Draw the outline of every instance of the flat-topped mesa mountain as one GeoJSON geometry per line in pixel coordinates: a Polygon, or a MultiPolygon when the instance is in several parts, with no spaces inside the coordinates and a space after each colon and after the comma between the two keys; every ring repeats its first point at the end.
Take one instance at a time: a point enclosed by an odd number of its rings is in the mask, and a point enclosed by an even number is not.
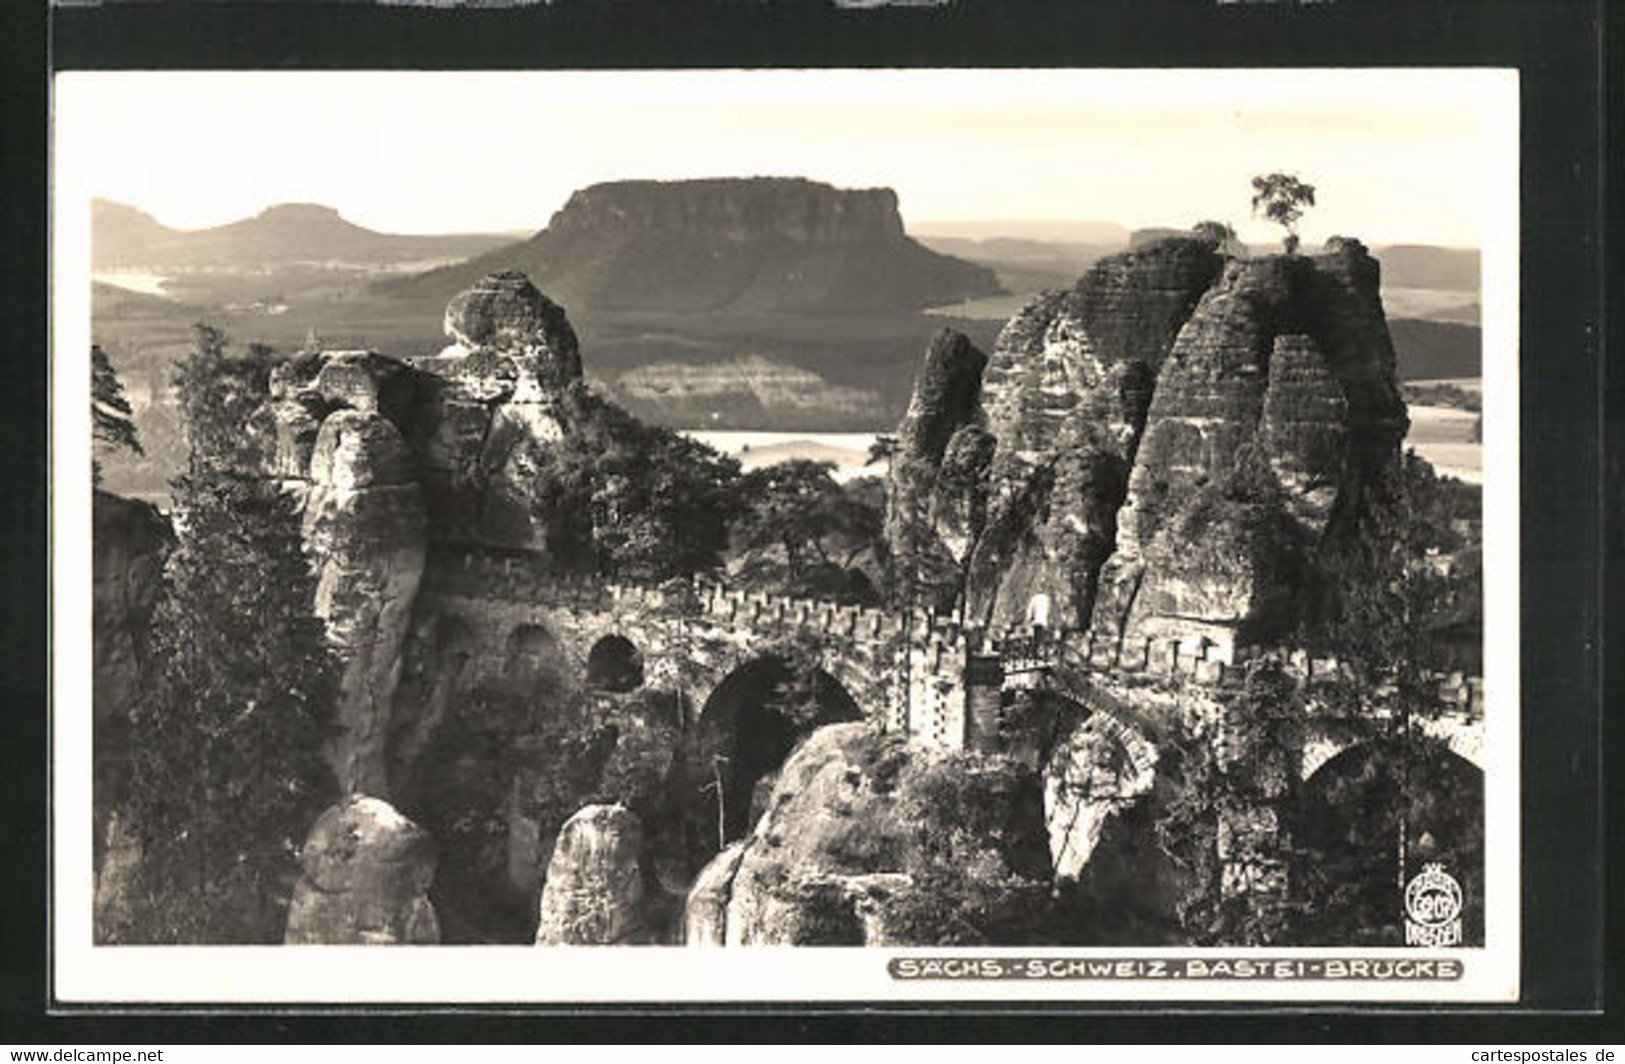
{"type": "Polygon", "coordinates": [[[969,622],[1002,628],[1037,621],[1057,628],[1090,629],[1134,646],[1151,637],[1206,639],[1221,654],[1289,632],[1312,584],[1316,550],[1328,533],[1360,511],[1366,485],[1396,458],[1408,421],[1394,379],[1394,356],[1378,294],[1379,265],[1356,240],[1335,240],[1324,254],[1225,259],[1199,239],[1163,240],[1098,262],[1072,289],[1040,296],[1007,324],[984,368],[962,339],[939,340],[921,377],[894,456],[887,528],[900,576],[917,596],[949,609],[963,602],[969,622]]]}
{"type": "Polygon", "coordinates": [[[266,267],[299,263],[340,263],[358,266],[380,266],[465,258],[514,241],[511,237],[481,234],[413,235],[380,233],[352,223],[331,207],[304,203],[277,204],[252,217],[216,227],[192,230],[171,229],[139,209],[113,201],[95,200],[92,206],[92,261],[94,270],[139,268],[153,272],[217,269],[262,270],[266,267]]]}
{"type": "Polygon", "coordinates": [[[672,181],[616,181],[575,191],[544,229],[524,243],[417,276],[379,281],[378,290],[399,296],[446,299],[493,269],[520,269],[575,312],[642,311],[697,313],[855,312],[919,308],[1000,293],[1000,286],[991,270],[928,250],[905,234],[895,192],[884,188],[849,190],[803,179],[758,177],[672,181]]]}

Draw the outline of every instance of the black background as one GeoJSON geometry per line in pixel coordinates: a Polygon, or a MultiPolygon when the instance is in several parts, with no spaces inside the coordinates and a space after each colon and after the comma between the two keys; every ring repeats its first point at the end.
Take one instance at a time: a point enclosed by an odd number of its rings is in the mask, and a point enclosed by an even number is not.
{"type": "MultiPolygon", "coordinates": [[[[6,863],[0,962],[0,1042],[54,1046],[133,1042],[534,1040],[1351,1041],[1545,1042],[1579,1049],[1621,1040],[1619,919],[1604,933],[1606,864],[1619,897],[1618,856],[1604,850],[1603,692],[1620,690],[1619,654],[1604,654],[1604,616],[1623,617],[1617,551],[1621,457],[1610,414],[1622,408],[1620,372],[1604,377],[1604,278],[1622,275],[1618,240],[1603,249],[1604,203],[1621,200],[1616,168],[1603,169],[1605,115],[1622,113],[1618,80],[1604,87],[1604,4],[1558,0],[1503,0],[1217,4],[1206,0],[962,0],[950,8],[835,11],[814,3],[576,0],[506,11],[445,11],[346,3],[120,2],[55,11],[9,0],[0,4],[6,241],[1,454],[9,471],[0,555],[0,643],[6,658],[0,680],[6,863]],[[47,898],[48,580],[48,74],[54,69],[465,69],[788,66],[1514,66],[1522,72],[1522,170],[1523,1002],[1518,1008],[1133,1008],[1122,1006],[806,1007],[388,1010],[97,1011],[51,1005],[47,898]]],[[[63,645],[54,653],[88,657],[88,647],[63,645]]],[[[1607,803],[1620,823],[1617,788],[1607,803]]]]}

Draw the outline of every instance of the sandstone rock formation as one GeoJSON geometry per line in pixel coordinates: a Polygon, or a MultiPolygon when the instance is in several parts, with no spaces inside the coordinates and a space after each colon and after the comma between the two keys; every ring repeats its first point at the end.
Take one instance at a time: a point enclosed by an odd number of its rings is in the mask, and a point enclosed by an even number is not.
{"type": "Polygon", "coordinates": [[[1222,649],[1268,641],[1290,630],[1302,607],[1319,542],[1360,506],[1365,486],[1396,454],[1406,426],[1378,292],[1378,265],[1356,241],[1334,241],[1325,254],[1226,260],[1200,239],[1167,239],[1098,262],[1072,289],[1039,297],[1008,323],[980,377],[980,402],[966,406],[976,384],[970,362],[959,361],[953,401],[946,399],[944,358],[934,349],[902,431],[887,535],[900,570],[938,574],[916,582],[920,597],[942,607],[962,597],[969,623],[1003,629],[1041,619],[1052,628],[1090,629],[1138,648],[1147,639],[1185,638],[1222,649]],[[961,463],[986,476],[945,477],[961,463]],[[942,447],[943,426],[957,427],[942,447]]]}
{"type": "Polygon", "coordinates": [[[92,675],[93,855],[97,878],[95,901],[98,936],[118,921],[123,889],[139,860],[140,845],[132,826],[114,812],[125,795],[125,755],[128,750],[130,708],[149,678],[152,667],[148,649],[151,617],[161,591],[163,563],[172,535],[168,522],[152,505],[97,490],[92,504],[92,675]]]}
{"type": "Polygon", "coordinates": [[[992,625],[1022,624],[1036,595],[1049,597],[1052,626],[1085,627],[1098,568],[1112,550],[1116,516],[1158,372],[1179,328],[1219,268],[1220,261],[1204,243],[1177,240],[1100,261],[1071,290],[1035,301],[1006,326],[991,358],[984,383],[984,409],[996,442],[990,470],[987,529],[975,547],[967,595],[969,616],[992,625]]]}
{"type": "Polygon", "coordinates": [[[292,944],[431,944],[439,942],[438,922],[427,892],[437,864],[434,847],[429,835],[382,800],[354,794],[319,817],[299,855],[303,874],[295,887],[289,909],[285,943],[292,944]]]}
{"type": "Polygon", "coordinates": [[[416,598],[432,542],[447,542],[557,554],[576,545],[554,526],[554,516],[580,510],[559,492],[548,463],[566,433],[597,433],[611,440],[616,425],[606,424],[602,408],[577,392],[582,373],[578,342],[563,310],[517,273],[490,275],[451,301],[445,314],[446,349],[413,365],[369,351],[311,351],[274,367],[266,401],[250,422],[249,435],[261,453],[262,472],[302,500],[304,541],[318,575],[316,606],[344,666],[338,733],[330,756],[344,790],[388,796],[391,785],[388,751],[392,714],[416,598]]]}
{"type": "Polygon", "coordinates": [[[166,519],[150,504],[98,491],[92,505],[92,663],[95,718],[99,729],[114,717],[121,716],[140,686],[148,666],[147,645],[150,618],[160,591],[164,555],[172,536],[166,519]]]}
{"type": "Polygon", "coordinates": [[[1157,384],[1119,520],[1116,550],[1103,575],[1094,613],[1095,628],[1130,642],[1170,634],[1195,635],[1221,647],[1266,642],[1291,630],[1314,550],[1338,513],[1349,515],[1360,505],[1365,487],[1396,456],[1408,422],[1393,377],[1393,356],[1378,297],[1378,266],[1358,243],[1344,241],[1319,257],[1284,256],[1231,261],[1182,329],[1157,384]]]}
{"type": "Polygon", "coordinates": [[[416,277],[383,284],[384,290],[404,296],[446,298],[494,269],[521,269],[577,313],[626,310],[681,312],[843,311],[915,308],[993,294],[1001,290],[991,270],[930,251],[905,235],[895,193],[889,189],[843,190],[802,178],[606,182],[576,191],[542,231],[524,243],[416,277]]]}
{"type": "Polygon", "coordinates": [[[907,744],[901,736],[880,734],[865,722],[830,725],[812,733],[786,762],[765,813],[745,841],[720,853],[702,872],[690,893],[685,919],[686,939],[690,945],[920,945],[993,940],[1016,941],[1043,933],[1049,872],[1037,778],[1010,760],[933,751],[907,744]]]}
{"type": "Polygon", "coordinates": [[[520,549],[547,550],[550,526],[547,493],[552,483],[544,468],[549,447],[566,434],[568,415],[563,408],[566,389],[583,376],[577,338],[561,309],[520,273],[509,271],[489,275],[450,301],[445,316],[445,331],[452,343],[435,357],[419,361],[421,399],[413,413],[411,435],[429,504],[431,538],[520,549]]]}
{"type": "Polygon", "coordinates": [[[537,945],[610,945],[647,941],[653,929],[650,925],[651,890],[642,865],[643,829],[637,816],[621,806],[596,806],[582,808],[565,823],[554,849],[541,899],[536,941],[537,945]]]}
{"type": "Polygon", "coordinates": [[[343,669],[338,720],[341,729],[330,744],[329,759],[345,792],[387,794],[386,742],[389,714],[399,676],[401,651],[425,560],[425,511],[412,456],[394,420],[407,417],[412,384],[410,371],[402,363],[368,351],[311,353],[276,367],[270,378],[270,394],[248,427],[262,454],[262,471],[303,502],[302,537],[318,578],[314,612],[323,619],[343,669]]]}
{"type": "Polygon", "coordinates": [[[389,714],[399,675],[401,650],[424,564],[424,516],[422,500],[403,441],[394,426],[380,415],[344,408],[328,416],[321,428],[312,454],[310,491],[304,515],[303,541],[318,562],[315,612],[327,622],[329,637],[344,664],[339,720],[343,732],[333,757],[340,785],[346,792],[387,793],[385,746],[389,714]]]}
{"type": "Polygon", "coordinates": [[[946,328],[931,344],[891,456],[887,479],[886,537],[896,559],[893,581],[902,593],[946,609],[954,606],[963,587],[966,562],[984,524],[985,495],[981,486],[995,441],[984,426],[980,403],[983,372],[988,358],[962,334],[946,328]]]}

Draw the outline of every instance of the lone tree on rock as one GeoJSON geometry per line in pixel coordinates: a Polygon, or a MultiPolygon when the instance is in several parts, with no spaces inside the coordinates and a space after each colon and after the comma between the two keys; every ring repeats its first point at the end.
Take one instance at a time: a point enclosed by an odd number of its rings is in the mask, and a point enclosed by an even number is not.
{"type": "Polygon", "coordinates": [[[1288,254],[1295,253],[1300,243],[1296,228],[1305,207],[1315,206],[1315,187],[1298,179],[1296,175],[1279,172],[1253,177],[1252,211],[1255,216],[1261,216],[1283,227],[1286,231],[1284,247],[1288,254]]]}

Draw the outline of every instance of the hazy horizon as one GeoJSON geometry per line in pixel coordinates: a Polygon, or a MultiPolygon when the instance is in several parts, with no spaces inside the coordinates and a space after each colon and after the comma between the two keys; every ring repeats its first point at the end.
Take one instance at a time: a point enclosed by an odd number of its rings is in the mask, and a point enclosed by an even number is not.
{"type": "Polygon", "coordinates": [[[984,221],[1055,225],[1115,223],[1126,229],[1187,225],[1206,217],[1228,221],[1251,243],[1279,240],[1279,228],[1250,216],[1251,175],[1279,169],[1297,172],[1319,192],[1301,227],[1306,243],[1341,233],[1372,243],[1425,243],[1478,248],[1490,224],[1480,179],[1493,139],[1488,117],[1506,75],[1493,71],[879,71],[421,73],[346,72],[66,73],[56,79],[57,152],[81,170],[75,181],[91,195],[134,206],[174,229],[212,228],[290,201],[320,204],[367,228],[397,234],[536,232],[577,188],[609,180],[775,175],[804,177],[842,187],[893,187],[911,232],[984,221]]]}

